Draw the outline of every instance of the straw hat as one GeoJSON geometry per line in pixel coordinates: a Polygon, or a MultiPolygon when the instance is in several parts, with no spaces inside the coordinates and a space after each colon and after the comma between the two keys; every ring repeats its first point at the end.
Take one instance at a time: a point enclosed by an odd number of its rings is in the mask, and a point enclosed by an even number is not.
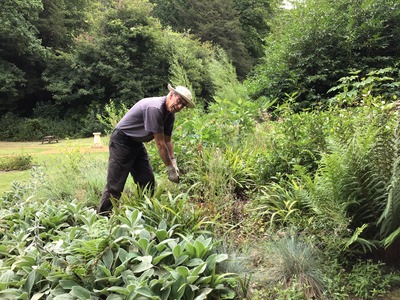
{"type": "Polygon", "coordinates": [[[191,93],[186,87],[182,86],[178,86],[175,88],[172,87],[171,84],[168,84],[168,88],[170,92],[171,91],[178,93],[187,103],[187,107],[192,108],[196,107],[192,99],[192,95],[191,93]]]}

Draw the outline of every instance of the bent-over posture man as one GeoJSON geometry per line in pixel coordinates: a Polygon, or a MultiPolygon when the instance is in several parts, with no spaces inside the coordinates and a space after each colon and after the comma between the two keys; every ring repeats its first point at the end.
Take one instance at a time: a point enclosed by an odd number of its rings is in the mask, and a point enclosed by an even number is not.
{"type": "Polygon", "coordinates": [[[186,87],[180,86],[173,88],[169,83],[168,87],[169,91],[168,96],[147,98],[138,101],[125,115],[116,126],[110,138],[107,183],[100,202],[98,213],[108,215],[112,209],[112,204],[110,197],[119,199],[124,188],[129,172],[135,181],[142,188],[147,187],[154,190],[155,180],[147,151],[143,143],[148,142],[154,139],[160,156],[167,168],[169,181],[179,183],[179,175],[171,138],[176,113],[180,111],[185,107],[194,108],[191,92],[186,87]]]}

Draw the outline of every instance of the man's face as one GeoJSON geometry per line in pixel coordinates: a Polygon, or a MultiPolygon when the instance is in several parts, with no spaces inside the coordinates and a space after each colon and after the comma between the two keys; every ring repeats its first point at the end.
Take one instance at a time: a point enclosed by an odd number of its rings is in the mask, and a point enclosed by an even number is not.
{"type": "Polygon", "coordinates": [[[185,107],[187,107],[187,103],[180,95],[176,93],[172,93],[171,101],[170,102],[169,106],[167,106],[169,112],[176,113],[180,111],[185,107]]]}

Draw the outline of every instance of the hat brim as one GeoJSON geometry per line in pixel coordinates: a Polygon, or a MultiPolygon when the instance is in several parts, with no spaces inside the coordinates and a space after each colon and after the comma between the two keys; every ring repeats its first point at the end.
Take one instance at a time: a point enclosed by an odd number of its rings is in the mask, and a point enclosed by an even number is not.
{"type": "Polygon", "coordinates": [[[195,106],[195,105],[192,100],[187,98],[186,96],[182,94],[174,88],[170,85],[172,84],[168,84],[168,87],[169,91],[172,91],[178,94],[186,101],[187,105],[187,107],[192,108],[196,107],[195,106]]]}

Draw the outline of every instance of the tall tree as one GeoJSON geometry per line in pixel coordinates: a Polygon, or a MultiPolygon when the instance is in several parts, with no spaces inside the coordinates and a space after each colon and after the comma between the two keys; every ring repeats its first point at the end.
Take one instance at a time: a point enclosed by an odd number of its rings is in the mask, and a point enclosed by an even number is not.
{"type": "Polygon", "coordinates": [[[54,50],[66,50],[68,46],[72,45],[74,40],[80,33],[89,28],[89,22],[88,18],[89,14],[89,10],[94,10],[99,1],[96,0],[42,0],[43,4],[43,10],[40,14],[37,22],[37,26],[42,43],[45,47],[50,47],[54,50]]]}
{"type": "Polygon", "coordinates": [[[260,58],[264,55],[264,38],[268,35],[270,28],[270,22],[273,17],[274,11],[276,7],[281,1],[271,0],[260,0],[256,1],[252,0],[234,0],[234,6],[238,13],[242,29],[242,40],[251,57],[256,60],[260,58]]]}
{"type": "Polygon", "coordinates": [[[0,55],[0,115],[8,111],[13,111],[23,115],[29,112],[38,100],[42,84],[40,77],[41,70],[43,66],[47,50],[41,45],[41,41],[38,37],[38,32],[34,24],[43,8],[40,0],[2,0],[0,15],[0,55]]]}
{"type": "Polygon", "coordinates": [[[173,61],[179,64],[186,73],[188,80],[192,81],[197,94],[207,97],[208,93],[203,93],[206,87],[209,76],[206,69],[207,59],[212,53],[208,48],[202,47],[198,41],[193,41],[189,36],[172,32],[168,30],[163,30],[158,20],[149,15],[153,5],[145,0],[116,0],[101,7],[96,23],[91,31],[80,35],[72,52],[60,52],[56,55],[44,74],[47,85],[60,109],[68,109],[70,113],[84,114],[88,107],[108,103],[110,99],[129,106],[141,98],[151,95],[163,95],[166,91],[166,86],[171,75],[171,65],[173,61]]]}
{"type": "Polygon", "coordinates": [[[237,70],[238,75],[242,78],[248,73],[252,65],[253,61],[243,40],[245,35],[240,20],[239,13],[236,9],[233,0],[206,0],[202,1],[192,0],[174,0],[170,1],[162,0],[152,0],[156,5],[154,9],[154,14],[161,20],[164,25],[170,25],[175,30],[182,32],[191,32],[203,41],[210,41],[222,47],[228,54],[237,70]]]}
{"type": "Polygon", "coordinates": [[[398,67],[400,55],[400,22],[400,2],[396,0],[360,0],[356,1],[344,0],[309,0],[298,3],[295,9],[285,10],[277,18],[273,26],[273,34],[267,37],[266,54],[262,63],[248,82],[253,97],[264,96],[284,98],[286,94],[297,92],[299,101],[315,102],[327,97],[327,92],[330,87],[334,86],[339,78],[346,76],[350,70],[362,70],[365,74],[372,69],[391,67],[398,67]]]}

